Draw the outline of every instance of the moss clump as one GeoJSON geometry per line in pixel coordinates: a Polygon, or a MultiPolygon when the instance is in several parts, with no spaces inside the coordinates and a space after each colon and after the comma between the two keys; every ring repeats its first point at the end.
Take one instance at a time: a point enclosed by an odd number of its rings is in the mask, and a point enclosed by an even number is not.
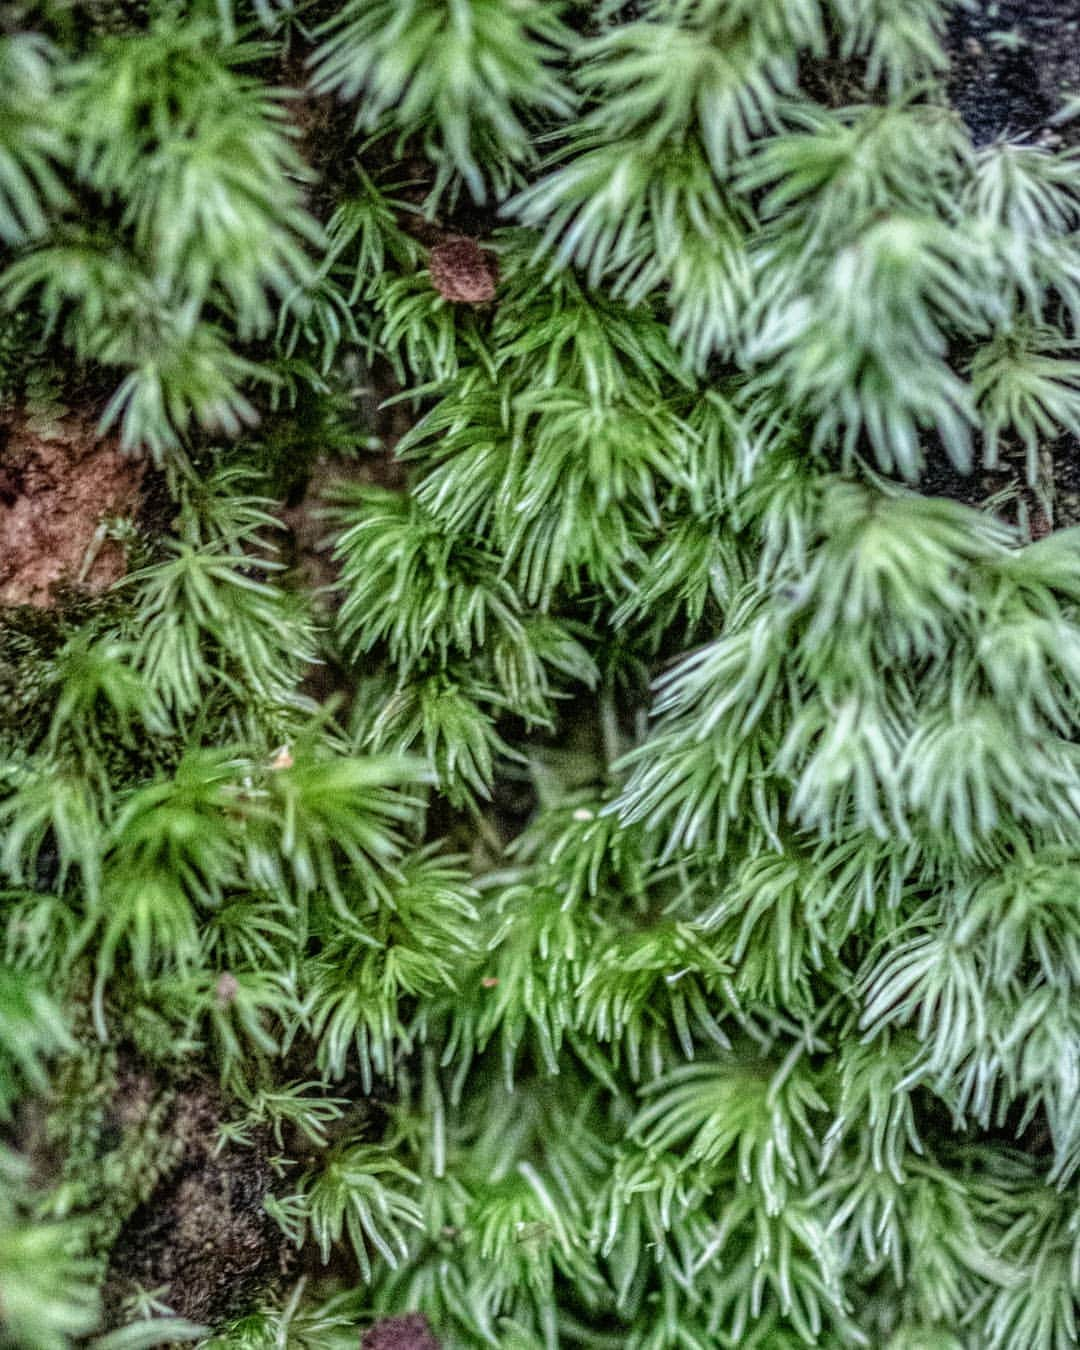
{"type": "MultiPolygon", "coordinates": [[[[990,62],[1035,63],[1048,0],[991,42],[987,14],[927,0],[342,0],[200,0],[78,7],[27,0],[0,15],[0,386],[0,539],[38,540],[40,575],[0,611],[0,1343],[28,1350],[202,1342],[208,1350],[562,1350],[842,1349],[1059,1350],[1076,1338],[1080,831],[1080,587],[1071,450],[1080,435],[1080,168],[1047,64],[1016,116],[987,94],[981,130],[966,96],[990,62]],[[89,544],[47,504],[78,497],[89,544]]],[[[5,545],[0,587],[31,582],[5,545]]]]}

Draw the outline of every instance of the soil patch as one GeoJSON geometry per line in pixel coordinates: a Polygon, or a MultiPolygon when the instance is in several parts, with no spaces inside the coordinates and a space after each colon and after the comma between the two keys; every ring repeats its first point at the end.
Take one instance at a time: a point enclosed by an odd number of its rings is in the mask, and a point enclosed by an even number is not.
{"type": "Polygon", "coordinates": [[[426,1318],[420,1314],[410,1314],[405,1316],[387,1319],[378,1323],[367,1332],[362,1339],[361,1350],[440,1350],[440,1343],[433,1334],[426,1318]]]}
{"type": "MultiPolygon", "coordinates": [[[[1070,96],[1080,92],[1080,8],[1075,0],[967,0],[953,9],[949,31],[949,47],[952,60],[950,99],[968,125],[976,144],[986,144],[1001,136],[1037,136],[1070,96]]],[[[1078,127],[1074,121],[1061,129],[1062,139],[1073,140],[1078,127]]]]}
{"type": "MultiPolygon", "coordinates": [[[[105,1296],[107,1318],[115,1320],[122,1297],[138,1288],[159,1291],[159,1296],[178,1316],[213,1325],[245,1310],[259,1293],[287,1272],[293,1255],[278,1226],[262,1206],[264,1200],[276,1181],[268,1160],[269,1139],[260,1134],[249,1146],[218,1148],[218,1127],[224,1116],[224,1105],[215,1087],[198,1081],[181,1089],[174,1098],[164,1132],[173,1144],[174,1160],[147,1200],[131,1215],[113,1249],[105,1296]]],[[[146,1114],[147,1089],[132,1093],[128,1114],[146,1114]]]]}
{"type": "Polygon", "coordinates": [[[498,272],[493,255],[483,250],[477,241],[466,237],[452,237],[436,245],[430,252],[429,269],[433,285],[443,298],[453,303],[482,304],[495,299],[498,272]]]}
{"type": "Polygon", "coordinates": [[[103,521],[111,517],[135,517],[140,505],[145,463],[122,454],[115,438],[98,436],[94,415],[70,412],[44,423],[19,410],[0,416],[0,606],[30,605],[45,609],[56,605],[59,587],[75,588],[92,595],[108,588],[124,574],[126,562],[123,547],[99,533],[103,521]]]}

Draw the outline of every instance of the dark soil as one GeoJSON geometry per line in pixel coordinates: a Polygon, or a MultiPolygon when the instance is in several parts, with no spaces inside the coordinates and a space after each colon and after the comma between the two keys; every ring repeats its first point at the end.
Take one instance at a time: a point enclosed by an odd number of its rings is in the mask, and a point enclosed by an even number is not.
{"type": "MultiPolygon", "coordinates": [[[[956,0],[948,30],[948,48],[952,63],[948,97],[968,127],[977,147],[1006,137],[1051,146],[1080,142],[1080,119],[1062,123],[1053,120],[1069,98],[1080,94],[1080,0],[956,0]]],[[[1018,524],[1032,539],[1080,521],[1080,440],[1066,435],[1046,449],[1037,492],[1026,483],[1022,448],[1003,444],[1000,467],[963,476],[952,470],[942,452],[929,455],[928,470],[919,484],[921,491],[979,505],[1000,492],[1012,496],[999,513],[1018,524]]]]}
{"type": "MultiPolygon", "coordinates": [[[[1080,93],[1080,3],[1076,0],[963,0],[955,6],[949,30],[949,46],[953,64],[949,98],[968,126],[977,145],[987,144],[1002,136],[1046,135],[1048,124],[1069,96],[1080,93]]],[[[1069,125],[1052,135],[1071,136],[1069,125]]]]}
{"type": "MultiPolygon", "coordinates": [[[[283,1276],[292,1254],[276,1222],[265,1211],[263,1201],[276,1180],[267,1160],[266,1140],[255,1140],[250,1146],[218,1149],[218,1128],[223,1118],[223,1104],[215,1087],[201,1081],[177,1090],[165,1131],[175,1147],[174,1163],[161,1177],[149,1198],[130,1216],[113,1248],[105,1298],[107,1314],[114,1320],[127,1297],[139,1289],[152,1292],[177,1315],[212,1326],[246,1309],[262,1290],[283,1276]]],[[[129,1093],[130,1111],[144,1110],[143,1097],[153,1097],[152,1087],[141,1093],[129,1093]]]]}

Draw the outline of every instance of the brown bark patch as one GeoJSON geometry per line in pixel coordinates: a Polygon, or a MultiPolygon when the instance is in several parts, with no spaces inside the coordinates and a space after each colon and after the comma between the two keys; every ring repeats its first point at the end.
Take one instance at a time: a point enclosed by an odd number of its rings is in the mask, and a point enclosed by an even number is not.
{"type": "Polygon", "coordinates": [[[98,530],[104,518],[136,514],[145,464],[122,454],[115,439],[99,437],[92,414],[68,413],[45,424],[35,422],[25,411],[15,411],[0,418],[0,606],[32,605],[44,609],[55,605],[58,586],[65,585],[91,593],[104,591],[124,574],[125,552],[116,541],[98,538],[98,530]]]}

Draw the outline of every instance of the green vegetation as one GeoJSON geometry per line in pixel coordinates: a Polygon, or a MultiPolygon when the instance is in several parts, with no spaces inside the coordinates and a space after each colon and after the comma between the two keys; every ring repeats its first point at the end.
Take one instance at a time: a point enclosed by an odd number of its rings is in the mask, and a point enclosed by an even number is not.
{"type": "MultiPolygon", "coordinates": [[[[343,1350],[378,1318],[422,1311],[447,1350],[795,1350],[1062,1350],[1075,1343],[1080,1279],[1080,536],[1052,524],[1054,444],[1080,432],[1080,164],[1074,151],[1022,136],[976,147],[944,95],[946,7],[936,0],[157,0],[144,4],[20,0],[0,20],[0,420],[89,410],[167,505],[105,526],[128,571],[107,593],[0,610],[0,1341],[12,1350],[121,1349],[199,1339],[214,1350],[343,1350]],[[201,1169],[248,1168],[244,1203],[272,1227],[272,1256],[217,1301],[130,1274],[124,1233],[163,1231],[201,1169]],[[335,580],[323,588],[281,522],[315,468],[332,476],[320,517],[335,580]],[[496,298],[471,305],[440,293],[437,248],[466,236],[498,263],[496,298]],[[932,495],[927,472],[967,477],[968,502],[932,495]],[[389,465],[387,398],[407,425],[389,465]],[[1008,490],[986,503],[982,474],[999,468],[1008,490]]],[[[233,1259],[212,1223],[195,1264],[233,1259]]]]}

